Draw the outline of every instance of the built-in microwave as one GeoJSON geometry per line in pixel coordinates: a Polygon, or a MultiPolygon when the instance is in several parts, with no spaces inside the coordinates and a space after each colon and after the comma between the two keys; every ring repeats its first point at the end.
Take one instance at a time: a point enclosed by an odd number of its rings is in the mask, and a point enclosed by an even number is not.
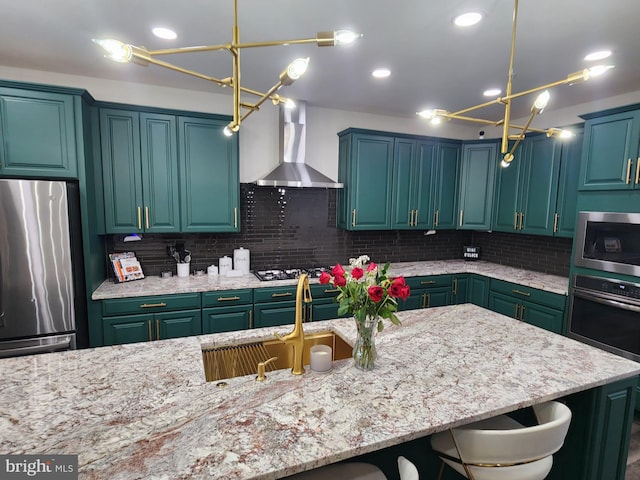
{"type": "Polygon", "coordinates": [[[640,277],[640,213],[580,212],[578,216],[574,254],[574,266],[640,277]]]}

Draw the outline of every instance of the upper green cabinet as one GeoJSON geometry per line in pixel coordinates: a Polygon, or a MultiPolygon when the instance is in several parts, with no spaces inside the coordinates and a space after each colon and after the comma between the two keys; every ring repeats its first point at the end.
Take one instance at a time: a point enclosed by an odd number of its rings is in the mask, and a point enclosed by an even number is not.
{"type": "Polygon", "coordinates": [[[462,158],[458,213],[457,225],[459,229],[486,230],[491,230],[491,218],[495,170],[497,161],[497,142],[464,142],[462,150],[462,158]]]}
{"type": "Polygon", "coordinates": [[[460,167],[461,142],[438,141],[436,147],[436,160],[434,164],[433,185],[432,227],[436,229],[455,229],[457,220],[457,211],[456,207],[457,189],[460,167]]]}
{"type": "Polygon", "coordinates": [[[42,92],[9,88],[0,88],[0,175],[13,176],[37,176],[77,178],[76,118],[75,112],[80,110],[79,104],[80,99],[73,95],[50,92],[42,92]]]}
{"type": "Polygon", "coordinates": [[[532,234],[552,235],[553,233],[561,154],[561,144],[555,140],[544,135],[538,135],[524,140],[515,153],[515,158],[507,168],[499,168],[497,174],[493,229],[499,231],[515,231],[532,234]]]}
{"type": "Polygon", "coordinates": [[[101,150],[102,152],[105,204],[106,233],[158,232],[178,232],[180,227],[178,196],[178,161],[175,117],[170,115],[139,113],[134,111],[111,109],[100,109],[101,150]]]}
{"type": "Polygon", "coordinates": [[[339,180],[346,185],[338,194],[337,224],[341,228],[356,230],[455,228],[456,215],[455,206],[459,166],[460,142],[442,140],[431,138],[354,129],[349,129],[339,133],[339,180]]]}
{"type": "Polygon", "coordinates": [[[431,224],[432,179],[435,148],[435,141],[421,141],[404,138],[395,138],[394,143],[394,154],[391,227],[394,229],[429,228],[431,224]]]}
{"type": "Polygon", "coordinates": [[[587,119],[585,124],[584,143],[580,176],[579,190],[626,190],[640,188],[640,110],[632,110],[587,119]]]}
{"type": "Polygon", "coordinates": [[[221,120],[180,116],[178,120],[178,134],[180,162],[180,182],[181,232],[240,232],[239,209],[239,181],[238,136],[227,137],[223,133],[223,128],[229,121],[221,120]]]}
{"type": "Polygon", "coordinates": [[[493,230],[553,236],[554,235],[572,237],[576,213],[578,172],[582,139],[581,131],[577,137],[566,141],[562,141],[542,135],[526,138],[515,152],[515,158],[508,168],[498,168],[495,193],[493,230]]]}
{"type": "Polygon", "coordinates": [[[339,181],[346,185],[338,193],[338,212],[337,217],[338,227],[350,230],[376,230],[391,229],[391,218],[389,213],[391,209],[393,170],[394,138],[390,136],[351,132],[340,135],[339,144],[339,181]]]}
{"type": "Polygon", "coordinates": [[[129,233],[138,232],[161,233],[190,232],[239,232],[239,172],[237,135],[231,138],[225,137],[221,132],[226,123],[223,119],[177,116],[169,113],[140,111],[135,109],[100,108],[100,135],[105,201],[105,229],[107,233],[129,233]]]}

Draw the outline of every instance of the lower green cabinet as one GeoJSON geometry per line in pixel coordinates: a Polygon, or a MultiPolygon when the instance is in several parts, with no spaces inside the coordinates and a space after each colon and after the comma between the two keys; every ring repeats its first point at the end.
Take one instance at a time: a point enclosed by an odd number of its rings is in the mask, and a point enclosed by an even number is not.
{"type": "Polygon", "coordinates": [[[335,302],[335,298],[338,294],[339,290],[331,285],[325,285],[315,284],[311,286],[312,301],[311,305],[307,307],[308,313],[307,317],[309,321],[319,321],[351,316],[350,314],[338,315],[339,303],[335,302]]]}
{"type": "Polygon", "coordinates": [[[475,274],[468,274],[468,281],[467,302],[486,308],[488,307],[488,300],[490,284],[490,279],[481,275],[475,274]]]}
{"type": "Polygon", "coordinates": [[[157,340],[202,334],[202,323],[201,302],[199,293],[162,296],[138,297],[106,300],[102,301],[103,313],[102,325],[103,329],[103,345],[110,345],[157,340]]]}
{"type": "Polygon", "coordinates": [[[452,282],[452,304],[460,304],[467,303],[468,299],[469,281],[469,275],[454,275],[452,282]]]}
{"type": "Polygon", "coordinates": [[[296,297],[297,285],[292,286],[259,288],[254,290],[254,304],[253,308],[254,316],[254,328],[265,327],[289,324],[295,323],[296,297]]]}
{"type": "Polygon", "coordinates": [[[202,333],[207,334],[234,331],[248,329],[253,327],[253,289],[240,289],[234,290],[206,292],[202,294],[202,333]]]}
{"type": "Polygon", "coordinates": [[[452,275],[438,275],[434,276],[430,276],[410,277],[405,280],[411,290],[410,297],[406,300],[399,300],[398,303],[399,310],[407,310],[450,305],[452,298],[452,275]]]}
{"type": "Polygon", "coordinates": [[[564,309],[566,300],[564,296],[527,287],[491,278],[491,287],[488,298],[488,309],[514,318],[559,334],[563,331],[564,309]]]}

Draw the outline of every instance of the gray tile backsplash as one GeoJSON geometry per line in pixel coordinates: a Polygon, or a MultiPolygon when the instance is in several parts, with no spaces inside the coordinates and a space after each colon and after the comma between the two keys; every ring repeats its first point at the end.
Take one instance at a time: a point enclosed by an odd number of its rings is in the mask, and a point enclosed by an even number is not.
{"type": "Polygon", "coordinates": [[[218,259],[224,255],[233,256],[234,248],[243,247],[251,251],[251,269],[322,266],[348,262],[349,258],[367,253],[374,262],[424,261],[462,258],[462,246],[472,243],[482,246],[482,259],[501,264],[568,276],[571,240],[519,235],[462,231],[439,231],[434,235],[425,235],[425,231],[382,231],[350,232],[336,228],[336,191],[332,189],[262,187],[251,184],[241,184],[241,231],[236,234],[144,234],[142,241],[124,243],[122,234],[107,236],[107,251],[135,251],[146,275],[156,275],[165,270],[175,271],[175,261],[166,254],[166,246],[181,241],[192,253],[192,270],[203,269],[212,264],[218,264],[218,259]]]}

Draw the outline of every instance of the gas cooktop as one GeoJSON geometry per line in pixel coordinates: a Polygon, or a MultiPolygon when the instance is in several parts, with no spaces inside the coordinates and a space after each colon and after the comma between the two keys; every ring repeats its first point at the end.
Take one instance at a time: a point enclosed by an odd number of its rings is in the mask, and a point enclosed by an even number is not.
{"type": "Polygon", "coordinates": [[[255,276],[262,281],[269,281],[280,280],[295,279],[299,278],[301,274],[306,273],[311,278],[319,278],[322,272],[327,271],[328,273],[331,269],[327,267],[314,267],[310,268],[277,269],[262,270],[260,271],[254,271],[255,276]]]}

